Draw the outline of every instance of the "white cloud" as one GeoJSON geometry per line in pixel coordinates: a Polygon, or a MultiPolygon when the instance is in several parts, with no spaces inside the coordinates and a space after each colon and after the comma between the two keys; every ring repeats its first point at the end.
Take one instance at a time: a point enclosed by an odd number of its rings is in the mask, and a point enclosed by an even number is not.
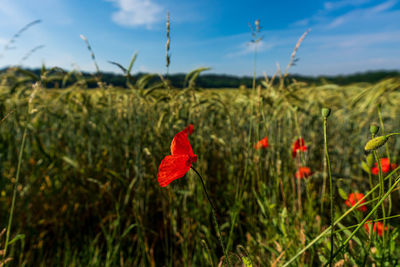
{"type": "Polygon", "coordinates": [[[275,45],[275,44],[268,42],[270,43],[266,43],[266,42],[261,40],[256,44],[257,43],[253,43],[245,42],[247,43],[242,43],[237,51],[227,54],[227,57],[234,57],[246,55],[253,53],[257,47],[257,52],[261,52],[266,51],[272,49],[275,45]]]}
{"type": "Polygon", "coordinates": [[[396,0],[390,0],[375,6],[370,9],[369,11],[373,13],[377,13],[382,12],[388,10],[394,6],[397,2],[396,0]]]}
{"type": "Polygon", "coordinates": [[[115,23],[126,26],[138,27],[139,26],[144,26],[147,28],[151,28],[154,24],[165,18],[161,14],[163,11],[163,7],[160,5],[149,0],[107,0],[114,3],[115,3],[119,10],[112,14],[112,18],[115,23]]]}
{"type": "Polygon", "coordinates": [[[371,1],[369,0],[341,0],[343,1],[329,2],[325,2],[324,5],[324,9],[327,10],[332,11],[330,10],[335,10],[350,6],[357,7],[355,6],[360,6],[369,2],[371,1]]]}
{"type": "Polygon", "coordinates": [[[308,18],[302,19],[291,24],[292,27],[304,27],[302,26],[321,27],[330,30],[342,26],[346,27],[349,26],[358,25],[362,24],[359,20],[370,21],[374,19],[385,20],[388,16],[392,15],[396,12],[393,8],[398,2],[398,0],[389,0],[377,4],[368,0],[342,0],[335,2],[325,2],[323,9],[319,10],[312,16],[308,18]],[[342,13],[339,15],[336,13],[342,13]]]}

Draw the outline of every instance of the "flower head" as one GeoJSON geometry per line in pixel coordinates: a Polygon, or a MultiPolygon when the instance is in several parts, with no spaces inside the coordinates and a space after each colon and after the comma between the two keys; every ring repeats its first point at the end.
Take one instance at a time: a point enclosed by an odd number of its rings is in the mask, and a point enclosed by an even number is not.
{"type": "Polygon", "coordinates": [[[294,159],[297,155],[298,150],[299,151],[303,151],[303,152],[307,151],[307,145],[306,147],[305,142],[303,138],[299,138],[293,143],[292,156],[294,159]]]}
{"type": "MultiPolygon", "coordinates": [[[[351,193],[348,195],[348,199],[345,201],[345,205],[349,207],[351,207],[353,206],[360,200],[364,197],[364,194],[360,193],[351,193]]],[[[364,205],[362,205],[357,208],[357,209],[363,212],[367,211],[367,207],[364,205]]],[[[365,203],[365,200],[362,200],[360,203],[360,204],[365,203]]]]}
{"type": "MultiPolygon", "coordinates": [[[[384,173],[386,173],[393,169],[397,168],[398,165],[394,163],[390,163],[389,159],[387,158],[381,158],[380,161],[383,174],[384,173]]],[[[371,170],[372,174],[377,175],[379,174],[379,168],[377,163],[375,163],[375,166],[371,168],[371,170]]]]}
{"type": "Polygon", "coordinates": [[[299,167],[299,168],[295,174],[295,176],[297,179],[301,179],[306,178],[312,175],[313,174],[310,169],[309,167],[299,167]]]}
{"type": "Polygon", "coordinates": [[[189,124],[183,131],[184,131],[189,135],[190,135],[194,132],[194,128],[193,124],[189,124]]]}
{"type": "Polygon", "coordinates": [[[188,139],[188,131],[185,129],[177,134],[173,139],[171,145],[171,155],[166,156],[162,161],[159,167],[157,177],[159,183],[161,187],[165,187],[174,180],[182,177],[190,170],[191,164],[197,161],[197,155],[194,154],[191,146],[188,139]]]}
{"type": "MultiPolygon", "coordinates": [[[[383,223],[381,222],[375,222],[373,225],[373,231],[377,233],[380,237],[381,235],[382,237],[384,229],[386,231],[388,230],[388,227],[386,225],[383,229],[383,223]]],[[[369,233],[369,230],[371,226],[372,222],[368,220],[364,225],[365,230],[366,228],[367,233],[369,233]]]]}
{"type": "Polygon", "coordinates": [[[256,143],[255,147],[257,150],[262,148],[264,149],[268,147],[268,139],[269,138],[265,137],[264,138],[257,142],[257,145],[256,143]]]}

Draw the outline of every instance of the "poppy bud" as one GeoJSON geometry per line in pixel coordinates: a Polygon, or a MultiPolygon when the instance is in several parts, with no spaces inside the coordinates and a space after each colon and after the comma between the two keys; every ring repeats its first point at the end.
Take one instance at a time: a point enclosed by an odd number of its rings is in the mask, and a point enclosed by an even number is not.
{"type": "Polygon", "coordinates": [[[387,142],[388,138],[387,136],[381,136],[374,138],[367,142],[367,143],[364,148],[365,152],[370,152],[377,149],[382,146],[387,142]]]}
{"type": "Polygon", "coordinates": [[[372,168],[371,167],[373,166],[375,159],[374,161],[374,157],[373,154],[369,154],[367,157],[367,163],[368,167],[372,168]]]}
{"type": "Polygon", "coordinates": [[[378,126],[374,124],[370,126],[370,133],[373,135],[377,134],[379,130],[379,126],[378,126]]]}
{"type": "Polygon", "coordinates": [[[321,111],[323,117],[325,118],[329,117],[330,113],[331,113],[331,109],[329,108],[322,108],[321,111]]]}

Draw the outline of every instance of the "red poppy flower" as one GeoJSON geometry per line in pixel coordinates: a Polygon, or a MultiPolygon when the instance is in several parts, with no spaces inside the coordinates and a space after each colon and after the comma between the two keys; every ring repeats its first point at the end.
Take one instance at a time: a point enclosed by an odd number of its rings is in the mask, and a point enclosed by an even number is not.
{"type": "Polygon", "coordinates": [[[262,148],[264,149],[268,147],[268,139],[269,138],[265,137],[264,138],[257,142],[257,145],[256,143],[255,147],[257,150],[262,148]]]}
{"type": "Polygon", "coordinates": [[[162,161],[159,167],[157,176],[160,186],[164,187],[171,183],[174,180],[182,177],[190,170],[191,164],[197,161],[197,155],[193,154],[193,151],[188,139],[188,134],[186,130],[183,130],[176,135],[173,139],[171,145],[171,155],[166,156],[162,161]]]}
{"type": "Polygon", "coordinates": [[[307,151],[307,145],[306,147],[305,142],[303,138],[299,138],[293,143],[292,156],[294,159],[297,155],[297,153],[299,150],[304,152],[307,151]]]}
{"type": "MultiPolygon", "coordinates": [[[[397,168],[398,165],[394,163],[390,163],[389,159],[387,158],[381,158],[380,161],[383,174],[384,173],[386,173],[393,169],[397,168]]],[[[371,168],[371,170],[372,174],[377,175],[379,174],[379,168],[377,163],[375,163],[375,166],[371,168]]]]}
{"type": "Polygon", "coordinates": [[[189,134],[187,135],[191,135],[194,131],[194,127],[193,124],[189,124],[183,131],[187,132],[189,134]]]}
{"type": "MultiPolygon", "coordinates": [[[[364,197],[364,194],[360,193],[351,193],[348,195],[348,199],[345,201],[345,205],[349,207],[351,207],[355,205],[358,201],[364,197]]],[[[367,211],[367,207],[364,205],[360,206],[357,209],[363,212],[367,211]]],[[[361,203],[365,203],[365,200],[362,200],[361,203]]]]}
{"type": "Polygon", "coordinates": [[[296,173],[295,176],[298,179],[306,178],[312,175],[313,174],[310,169],[309,167],[299,167],[299,168],[296,173]]]}
{"type": "MultiPolygon", "coordinates": [[[[377,233],[380,236],[384,235],[383,234],[383,223],[381,222],[375,222],[373,225],[373,231],[377,233]]],[[[365,230],[366,228],[367,233],[369,233],[369,229],[371,226],[371,221],[368,220],[364,225],[365,230]]],[[[388,229],[388,228],[386,225],[384,230],[387,231],[388,229]]]]}

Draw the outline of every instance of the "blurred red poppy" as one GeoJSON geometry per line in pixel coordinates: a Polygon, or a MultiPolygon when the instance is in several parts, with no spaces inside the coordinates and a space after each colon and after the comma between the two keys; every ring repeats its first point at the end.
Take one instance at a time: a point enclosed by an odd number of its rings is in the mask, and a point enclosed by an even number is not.
{"type": "MultiPolygon", "coordinates": [[[[360,193],[351,193],[348,195],[348,199],[345,201],[345,205],[349,207],[351,207],[353,206],[360,200],[364,197],[364,194],[360,193]]],[[[357,209],[363,212],[367,211],[367,207],[364,205],[362,205],[357,208],[357,209]]],[[[359,203],[365,203],[365,200],[363,200],[359,203]]]]}
{"type": "Polygon", "coordinates": [[[307,145],[306,147],[305,142],[303,138],[299,138],[293,143],[292,156],[294,159],[297,155],[297,153],[299,150],[304,152],[307,151],[307,145]]]}
{"type": "Polygon", "coordinates": [[[185,133],[186,131],[188,135],[190,135],[194,132],[194,128],[193,124],[190,124],[184,129],[185,133]]]}
{"type": "Polygon", "coordinates": [[[312,175],[313,174],[310,169],[309,167],[299,167],[299,168],[296,173],[295,176],[297,179],[301,179],[306,178],[312,175]]]}
{"type": "MultiPolygon", "coordinates": [[[[397,168],[398,165],[394,163],[390,163],[389,159],[387,158],[381,158],[380,161],[383,174],[384,173],[386,173],[396,168],[397,168]]],[[[377,163],[375,163],[375,166],[371,168],[371,170],[372,174],[377,175],[379,174],[379,168],[377,163]]]]}
{"type": "MultiPolygon", "coordinates": [[[[373,231],[377,233],[380,236],[384,235],[383,234],[383,223],[381,222],[375,222],[373,225],[373,231]]],[[[369,233],[369,229],[371,226],[371,221],[368,220],[364,225],[365,230],[366,228],[367,233],[369,233]]],[[[386,227],[385,225],[385,231],[389,230],[388,229],[387,225],[386,227]]]]}
{"type": "Polygon", "coordinates": [[[268,139],[269,138],[265,137],[264,138],[257,142],[257,145],[256,143],[255,147],[257,150],[262,148],[264,149],[268,147],[268,139]]]}
{"type": "Polygon", "coordinates": [[[183,177],[189,170],[192,164],[197,161],[197,155],[194,154],[191,146],[188,139],[188,134],[186,129],[177,134],[173,139],[171,145],[171,155],[166,156],[162,161],[159,167],[157,176],[160,186],[164,187],[171,183],[174,180],[183,177]]]}

